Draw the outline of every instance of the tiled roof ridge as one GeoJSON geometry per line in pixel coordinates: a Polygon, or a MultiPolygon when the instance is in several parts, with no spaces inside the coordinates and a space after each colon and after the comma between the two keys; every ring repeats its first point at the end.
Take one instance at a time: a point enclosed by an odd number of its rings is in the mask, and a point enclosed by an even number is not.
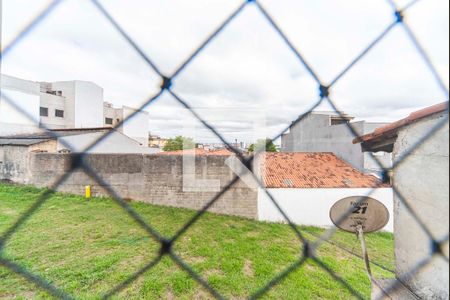
{"type": "Polygon", "coordinates": [[[348,163],[339,158],[336,154],[329,152],[320,152],[316,153],[308,152],[292,152],[288,153],[264,153],[262,159],[262,178],[267,188],[379,188],[390,187],[382,183],[380,179],[372,175],[367,175],[361,172],[348,163]],[[288,185],[287,182],[292,183],[288,185]]]}
{"type": "Polygon", "coordinates": [[[353,143],[356,144],[369,141],[383,136],[384,135],[397,130],[403,127],[411,124],[420,120],[438,113],[442,113],[443,112],[448,111],[449,105],[449,101],[440,103],[411,113],[408,117],[379,128],[372,133],[361,136],[354,139],[353,143]]]}

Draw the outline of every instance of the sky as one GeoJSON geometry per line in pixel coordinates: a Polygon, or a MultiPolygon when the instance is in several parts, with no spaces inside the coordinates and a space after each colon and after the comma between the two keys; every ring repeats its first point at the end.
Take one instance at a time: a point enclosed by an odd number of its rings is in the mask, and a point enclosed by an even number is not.
{"type": "MultiPolygon", "coordinates": [[[[237,140],[251,142],[259,137],[273,137],[282,131],[301,114],[307,111],[318,99],[318,85],[256,7],[251,4],[185,68],[173,82],[173,90],[230,141],[237,140]]],[[[139,107],[150,97],[158,92],[160,81],[159,77],[116,31],[89,0],[66,0],[25,39],[20,42],[3,60],[2,73],[35,81],[85,80],[94,82],[104,88],[105,100],[115,104],[139,107]]],[[[386,0],[261,0],[263,5],[322,80],[326,83],[330,82],[371,42],[394,20],[393,10],[386,0]]],[[[441,90],[402,27],[398,26],[332,89],[332,97],[339,109],[361,120],[380,122],[395,121],[418,109],[448,100],[446,94],[441,90]]],[[[172,74],[183,61],[241,4],[243,0],[101,0],[102,4],[154,62],[164,74],[172,74]]],[[[433,61],[447,86],[449,81],[449,0],[421,0],[407,12],[407,20],[433,61]]],[[[169,95],[166,94],[145,109],[150,113],[149,131],[153,134],[170,137],[180,134],[194,135],[185,130],[186,124],[195,123],[191,114],[169,95]]],[[[3,0],[2,43],[7,44],[50,1],[46,0],[3,0]]],[[[195,137],[200,142],[215,142],[214,136],[197,123],[195,137]]],[[[331,110],[331,106],[323,104],[317,110],[331,110]]],[[[409,1],[399,0],[396,5],[403,7],[409,1]]]]}

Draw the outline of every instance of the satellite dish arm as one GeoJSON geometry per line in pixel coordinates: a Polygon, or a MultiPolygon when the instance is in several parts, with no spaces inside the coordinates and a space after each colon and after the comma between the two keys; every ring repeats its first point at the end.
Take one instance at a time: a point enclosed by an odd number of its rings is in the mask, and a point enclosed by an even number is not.
{"type": "Polygon", "coordinates": [[[366,243],[364,235],[363,226],[358,224],[357,229],[357,234],[359,239],[361,243],[362,250],[366,268],[369,278],[372,284],[376,285],[382,291],[386,298],[391,299],[393,299],[375,279],[373,276],[371,269],[369,255],[367,250],[366,243]]]}
{"type": "Polygon", "coordinates": [[[359,240],[360,240],[364,259],[367,272],[370,280],[373,282],[375,281],[371,270],[370,261],[368,253],[362,225],[358,225],[357,228],[357,233],[359,240]]]}

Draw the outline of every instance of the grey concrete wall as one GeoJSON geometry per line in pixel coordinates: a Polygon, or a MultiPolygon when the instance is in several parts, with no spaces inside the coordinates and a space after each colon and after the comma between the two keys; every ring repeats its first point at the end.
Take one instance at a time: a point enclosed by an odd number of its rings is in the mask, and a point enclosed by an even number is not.
{"type": "Polygon", "coordinates": [[[11,181],[24,184],[29,184],[29,182],[31,175],[29,172],[29,151],[28,147],[20,147],[4,146],[0,146],[0,180],[4,180],[11,181]]]}
{"type": "MultiPolygon", "coordinates": [[[[110,186],[116,190],[122,197],[153,204],[194,209],[201,209],[211,198],[215,196],[217,192],[184,192],[183,187],[183,156],[133,155],[111,155],[95,154],[88,157],[88,161],[91,166],[106,182],[110,186]]],[[[30,158],[28,179],[19,181],[28,183],[40,187],[49,187],[61,176],[69,171],[71,162],[71,156],[62,154],[43,154],[31,153],[30,158]]],[[[249,188],[244,182],[240,181],[223,196],[209,211],[222,214],[233,215],[257,219],[257,190],[249,188]]],[[[206,157],[196,157],[196,179],[220,180],[220,188],[224,188],[233,178],[234,174],[225,163],[227,157],[210,156],[206,157]]],[[[94,195],[102,196],[107,194],[105,189],[81,171],[76,171],[57,189],[60,191],[84,195],[85,185],[91,185],[94,195]]]]}
{"type": "Polygon", "coordinates": [[[374,174],[378,174],[381,178],[382,174],[382,168],[380,168],[380,164],[386,168],[387,169],[393,168],[392,167],[393,161],[393,157],[391,153],[382,152],[376,153],[368,152],[364,152],[364,171],[365,173],[374,174]]]}
{"type": "MultiPolygon", "coordinates": [[[[394,185],[403,195],[414,210],[429,229],[437,240],[445,239],[449,232],[449,127],[447,121],[447,125],[421,146],[407,159],[395,169],[394,185]]],[[[397,274],[399,278],[413,269],[425,259],[430,257],[431,251],[431,241],[429,237],[421,228],[398,197],[395,197],[395,231],[397,274]]],[[[449,299],[449,264],[441,258],[434,258],[427,267],[405,282],[412,290],[424,299],[449,299]]],[[[439,114],[423,120],[401,130],[394,149],[394,159],[398,160],[435,126],[445,118],[445,114],[439,114]]],[[[449,252],[448,244],[444,251],[448,258],[449,252]]]]}
{"type": "MultiPolygon", "coordinates": [[[[310,114],[303,120],[291,128],[290,133],[282,137],[282,152],[333,152],[340,158],[348,162],[361,171],[368,173],[377,173],[380,169],[377,164],[371,158],[370,154],[366,154],[361,151],[360,145],[354,145],[353,140],[355,137],[346,124],[331,126],[330,115],[324,114],[310,114]]],[[[385,124],[379,123],[354,122],[352,125],[360,136],[372,132],[377,128],[385,124]]],[[[384,162],[388,168],[392,165],[391,154],[384,153],[377,157],[384,162]]]]}

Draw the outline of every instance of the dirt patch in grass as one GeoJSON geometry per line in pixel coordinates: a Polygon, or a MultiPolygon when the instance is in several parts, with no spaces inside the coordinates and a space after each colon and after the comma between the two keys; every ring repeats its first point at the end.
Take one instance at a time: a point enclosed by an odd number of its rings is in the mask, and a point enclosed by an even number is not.
{"type": "Polygon", "coordinates": [[[168,300],[172,300],[176,299],[174,293],[170,290],[166,292],[164,299],[168,300]]]}
{"type": "Polygon", "coordinates": [[[250,277],[254,277],[254,271],[252,262],[249,260],[245,260],[244,266],[243,268],[243,272],[245,276],[250,277]]]}
{"type": "Polygon", "coordinates": [[[188,264],[199,264],[204,263],[208,260],[207,259],[206,257],[193,256],[189,256],[189,254],[185,254],[184,257],[186,257],[185,260],[188,264]]]}
{"type": "Polygon", "coordinates": [[[225,276],[225,275],[222,270],[216,269],[211,269],[204,272],[204,276],[207,278],[211,277],[212,276],[225,276]]]}

